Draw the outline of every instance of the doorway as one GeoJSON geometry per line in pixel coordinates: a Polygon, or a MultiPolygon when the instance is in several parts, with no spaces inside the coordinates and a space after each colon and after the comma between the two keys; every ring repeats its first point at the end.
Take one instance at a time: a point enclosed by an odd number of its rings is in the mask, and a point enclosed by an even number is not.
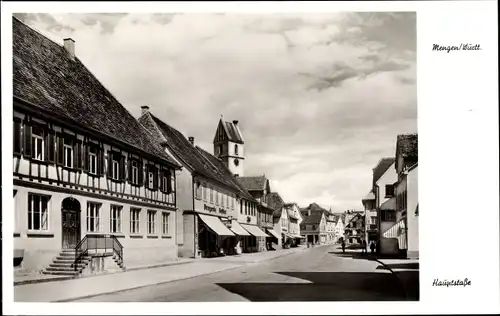
{"type": "Polygon", "coordinates": [[[62,202],[62,211],[61,209],[62,219],[61,221],[62,225],[62,249],[72,249],[76,247],[80,240],[81,222],[81,211],[80,204],[78,200],[72,197],[67,197],[62,202]]]}

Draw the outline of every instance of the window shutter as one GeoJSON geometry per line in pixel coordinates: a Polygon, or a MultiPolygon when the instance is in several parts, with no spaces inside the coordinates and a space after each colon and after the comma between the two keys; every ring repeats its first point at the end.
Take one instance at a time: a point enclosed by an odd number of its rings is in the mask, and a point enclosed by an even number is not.
{"type": "Polygon", "coordinates": [[[13,151],[14,155],[21,155],[22,146],[21,129],[21,120],[17,118],[15,118],[13,124],[13,135],[14,139],[13,140],[13,151]]]}
{"type": "Polygon", "coordinates": [[[164,182],[163,180],[165,175],[165,171],[162,167],[162,169],[160,169],[160,175],[159,182],[160,180],[159,187],[162,192],[166,191],[165,190],[164,186],[164,182]]]}
{"type": "Polygon", "coordinates": [[[158,169],[155,167],[152,168],[153,176],[153,189],[156,190],[158,189],[158,180],[159,178],[158,169]]]}
{"type": "Polygon", "coordinates": [[[172,193],[172,175],[170,170],[168,170],[165,173],[166,178],[167,176],[167,186],[166,191],[168,194],[172,193]]]}
{"type": "Polygon", "coordinates": [[[30,122],[26,121],[24,123],[24,141],[23,156],[26,158],[31,158],[32,153],[31,152],[31,145],[32,139],[31,130],[31,126],[30,122]]]}
{"type": "Polygon", "coordinates": [[[107,175],[110,179],[112,176],[112,167],[113,155],[112,151],[108,151],[107,162],[107,175]]]}
{"type": "Polygon", "coordinates": [[[128,155],[127,164],[128,182],[131,183],[132,183],[132,160],[130,154],[128,155]]]}
{"type": "Polygon", "coordinates": [[[48,132],[47,136],[46,141],[48,148],[48,149],[46,152],[46,158],[47,162],[51,163],[51,164],[55,163],[55,131],[49,129],[48,132]]]}
{"type": "Polygon", "coordinates": [[[104,149],[102,145],[101,145],[98,150],[98,156],[97,160],[98,168],[98,174],[99,176],[103,176],[104,174],[104,168],[105,162],[104,153],[104,149]]]}
{"type": "Polygon", "coordinates": [[[56,164],[59,165],[63,165],[64,161],[64,138],[62,134],[58,134],[57,137],[57,157],[56,164]]]}
{"type": "Polygon", "coordinates": [[[77,140],[74,145],[75,157],[74,161],[75,167],[78,170],[82,170],[83,161],[82,152],[82,142],[81,140],[77,140]]]}
{"type": "MultiPolygon", "coordinates": [[[[86,142],[82,144],[83,148],[83,159],[82,157],[83,166],[82,166],[84,171],[89,171],[89,144],[90,143],[86,142]]],[[[98,159],[98,157],[95,158],[98,159]]],[[[96,163],[98,164],[97,161],[96,163]]]]}
{"type": "Polygon", "coordinates": [[[125,156],[120,154],[120,180],[124,181],[126,180],[125,165],[125,156]]]}
{"type": "Polygon", "coordinates": [[[139,163],[138,161],[138,182],[140,186],[144,185],[144,179],[143,164],[142,159],[139,163]]]}

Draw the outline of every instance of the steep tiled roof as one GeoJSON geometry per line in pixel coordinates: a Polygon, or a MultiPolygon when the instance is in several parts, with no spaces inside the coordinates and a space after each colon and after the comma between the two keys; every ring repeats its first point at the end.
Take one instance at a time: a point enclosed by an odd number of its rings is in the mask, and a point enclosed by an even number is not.
{"type": "Polygon", "coordinates": [[[273,217],[281,217],[282,208],[284,207],[284,202],[280,195],[276,192],[271,192],[271,193],[267,195],[266,200],[267,198],[266,202],[268,206],[274,209],[273,217]]]}
{"type": "Polygon", "coordinates": [[[301,214],[303,218],[302,224],[304,225],[309,224],[319,225],[320,224],[323,212],[321,211],[315,210],[311,210],[311,215],[308,215],[308,210],[304,210],[306,211],[301,211],[301,214]]]}
{"type": "Polygon", "coordinates": [[[242,198],[256,202],[256,200],[240,185],[231,172],[227,167],[222,160],[214,156],[203,149],[197,146],[196,148],[205,159],[215,166],[215,170],[219,176],[229,183],[232,183],[232,186],[238,190],[242,198]]]}
{"type": "Polygon", "coordinates": [[[244,143],[243,138],[238,127],[232,122],[224,122],[224,128],[225,128],[228,139],[230,141],[243,144],[244,143]]]}
{"type": "MultiPolygon", "coordinates": [[[[165,123],[150,113],[148,112],[139,117],[139,122],[152,133],[157,141],[165,143],[166,145],[180,162],[193,172],[222,184],[237,191],[241,191],[242,189],[227,168],[222,162],[203,150],[199,149],[191,144],[181,132],[169,125],[165,123]]],[[[246,191],[242,193],[246,196],[245,197],[253,199],[246,191]]]]}
{"type": "Polygon", "coordinates": [[[17,19],[13,17],[13,90],[14,98],[52,116],[101,135],[109,137],[139,152],[150,154],[174,166],[178,166],[165,152],[160,145],[152,141],[151,135],[141,127],[139,123],[82,63],[77,57],[71,58],[65,48],[37,32],[17,19]]]}
{"type": "Polygon", "coordinates": [[[373,170],[373,186],[376,183],[394,162],[396,158],[386,157],[381,159],[373,170]]]}
{"type": "Polygon", "coordinates": [[[241,177],[237,178],[240,183],[246,190],[251,191],[263,191],[266,187],[266,186],[268,179],[263,175],[261,176],[241,177]]]}
{"type": "MultiPolygon", "coordinates": [[[[404,162],[405,166],[410,166],[418,162],[418,134],[403,134],[397,136],[396,151],[396,158],[400,155],[404,158],[404,162]]],[[[398,167],[396,164],[396,170],[398,167]]],[[[397,160],[396,163],[397,165],[397,160]]]]}

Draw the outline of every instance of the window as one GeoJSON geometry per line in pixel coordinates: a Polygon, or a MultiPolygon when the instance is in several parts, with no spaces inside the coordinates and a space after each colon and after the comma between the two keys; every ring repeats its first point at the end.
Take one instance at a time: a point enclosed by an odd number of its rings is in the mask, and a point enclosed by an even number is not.
{"type": "Polygon", "coordinates": [[[155,225],[156,215],[156,211],[148,210],[147,215],[147,233],[150,234],[155,234],[156,232],[155,225]]]}
{"type": "Polygon", "coordinates": [[[223,153],[223,145],[219,145],[219,155],[220,157],[223,153]]]}
{"type": "Polygon", "coordinates": [[[370,219],[370,223],[371,225],[375,225],[377,221],[377,217],[376,216],[372,216],[370,219]]]}
{"type": "Polygon", "coordinates": [[[164,235],[168,235],[169,233],[169,228],[168,224],[169,218],[169,213],[163,212],[162,215],[162,234],[164,235]]]}
{"type": "Polygon", "coordinates": [[[101,229],[100,224],[100,212],[101,204],[90,202],[88,202],[87,207],[87,231],[90,232],[100,232],[101,229]]]}
{"type": "Polygon", "coordinates": [[[132,160],[131,163],[131,180],[132,184],[138,184],[139,182],[139,170],[137,161],[132,160]]]}
{"type": "Polygon", "coordinates": [[[35,125],[36,126],[32,126],[32,135],[31,148],[32,158],[35,160],[39,160],[41,161],[45,159],[44,148],[45,150],[44,141],[44,133],[43,129],[35,125]]]}
{"type": "Polygon", "coordinates": [[[118,233],[122,232],[121,229],[121,215],[122,207],[120,206],[115,205],[111,205],[110,210],[110,232],[114,233],[118,233]]]}
{"type": "Polygon", "coordinates": [[[392,185],[386,185],[385,188],[385,196],[388,197],[392,197],[394,194],[394,186],[392,185]]]}
{"type": "Polygon", "coordinates": [[[96,175],[97,173],[97,149],[95,146],[91,146],[89,149],[89,163],[88,170],[89,168],[89,173],[96,175]]]}
{"type": "Polygon", "coordinates": [[[139,226],[140,220],[140,209],[131,208],[130,213],[130,233],[136,234],[140,233],[140,224],[139,226]]]}
{"type": "Polygon", "coordinates": [[[236,156],[237,154],[238,156],[238,145],[235,144],[234,151],[236,156]]]}
{"type": "Polygon", "coordinates": [[[73,140],[70,138],[66,137],[65,139],[64,137],[64,147],[64,166],[69,168],[73,168],[73,140]]]}
{"type": "Polygon", "coordinates": [[[203,201],[206,201],[207,199],[207,188],[205,184],[203,184],[202,189],[203,201]]]}
{"type": "Polygon", "coordinates": [[[48,230],[48,201],[50,200],[50,196],[40,195],[30,193],[28,196],[28,230],[48,230]]]}
{"type": "Polygon", "coordinates": [[[215,204],[218,205],[219,201],[219,192],[216,191],[215,194],[215,204]]]}
{"type": "Polygon", "coordinates": [[[149,171],[151,172],[148,172],[148,187],[149,189],[153,189],[154,187],[154,176],[153,172],[149,171]]]}
{"type": "Polygon", "coordinates": [[[225,200],[225,196],[222,192],[221,195],[221,206],[224,207],[225,207],[225,202],[224,204],[225,200]]]}
{"type": "Polygon", "coordinates": [[[112,179],[117,180],[119,179],[119,161],[118,161],[113,158],[112,161],[112,173],[111,175],[112,179]]]}
{"type": "Polygon", "coordinates": [[[389,210],[382,210],[381,216],[383,221],[396,221],[396,215],[395,211],[389,210]]]}
{"type": "Polygon", "coordinates": [[[234,209],[234,197],[231,197],[231,209],[234,209]]]}
{"type": "Polygon", "coordinates": [[[214,197],[214,192],[212,187],[210,187],[210,202],[213,203],[214,197]]]}
{"type": "Polygon", "coordinates": [[[201,199],[202,197],[202,187],[200,183],[198,182],[194,185],[196,186],[195,189],[195,198],[197,199],[201,199]]]}
{"type": "Polygon", "coordinates": [[[13,127],[13,138],[14,136],[13,143],[13,153],[16,155],[20,155],[22,146],[21,131],[22,127],[21,126],[21,120],[18,118],[14,118],[13,127]]]}

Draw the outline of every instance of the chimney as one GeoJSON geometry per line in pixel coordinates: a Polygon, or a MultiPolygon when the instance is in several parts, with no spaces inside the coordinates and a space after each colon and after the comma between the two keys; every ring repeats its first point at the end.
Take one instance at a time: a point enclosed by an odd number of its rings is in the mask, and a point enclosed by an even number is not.
{"type": "Polygon", "coordinates": [[[234,120],[232,121],[234,125],[237,125],[239,121],[238,120],[234,120]]]}
{"type": "Polygon", "coordinates": [[[75,56],[75,42],[73,39],[69,38],[65,38],[64,41],[64,48],[67,52],[72,60],[74,60],[75,56]]]}
{"type": "Polygon", "coordinates": [[[146,106],[141,106],[141,115],[143,115],[149,112],[149,106],[145,105],[146,106]]]}
{"type": "Polygon", "coordinates": [[[193,145],[194,145],[194,137],[190,136],[192,137],[188,137],[189,142],[193,145]]]}

